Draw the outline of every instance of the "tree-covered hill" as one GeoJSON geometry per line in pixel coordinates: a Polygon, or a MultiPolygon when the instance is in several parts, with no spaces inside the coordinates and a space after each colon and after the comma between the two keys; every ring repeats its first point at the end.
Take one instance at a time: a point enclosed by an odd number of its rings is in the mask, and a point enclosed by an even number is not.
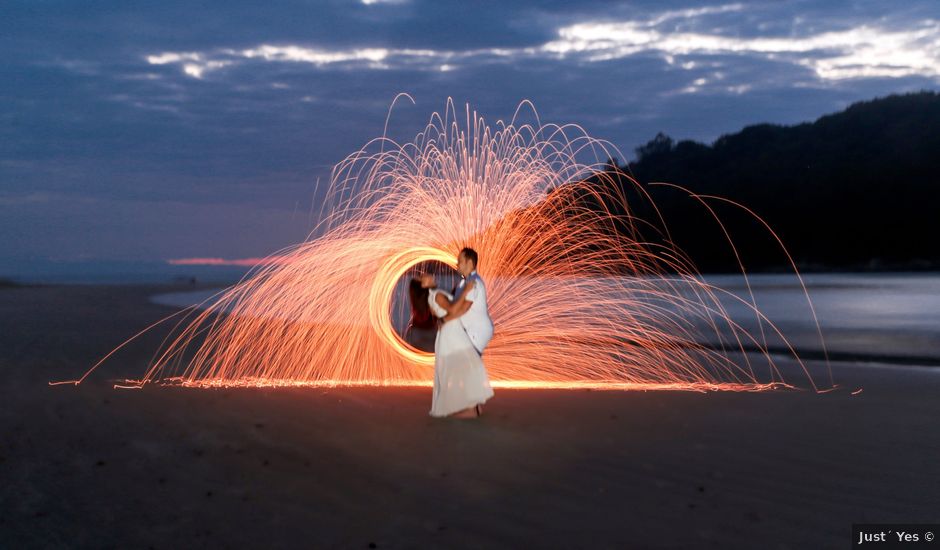
{"type": "MultiPolygon", "coordinates": [[[[940,269],[940,95],[932,91],[892,96],[853,104],[844,111],[794,126],[756,124],[731,135],[724,135],[710,145],[689,141],[677,141],[661,134],[636,150],[638,159],[619,169],[635,178],[650,193],[666,219],[673,241],[682,248],[702,271],[737,271],[736,261],[718,224],[694,198],[666,186],[648,185],[652,182],[670,182],[699,194],[720,196],[741,203],[756,212],[772,227],[803,270],[940,269]]],[[[770,234],[739,208],[719,200],[708,201],[725,224],[748,270],[775,270],[785,268],[786,259],[770,234]]],[[[653,212],[625,178],[621,180],[637,216],[653,216],[653,212]]]]}

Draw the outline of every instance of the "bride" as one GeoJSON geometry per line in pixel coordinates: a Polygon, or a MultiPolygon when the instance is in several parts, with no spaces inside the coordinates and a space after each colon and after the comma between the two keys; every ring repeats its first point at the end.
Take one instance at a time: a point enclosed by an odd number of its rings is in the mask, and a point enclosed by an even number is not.
{"type": "MultiPolygon", "coordinates": [[[[435,362],[434,381],[430,416],[441,417],[452,415],[465,417],[482,415],[482,403],[494,395],[481,356],[474,347],[468,335],[459,321],[453,319],[443,323],[437,333],[435,344],[435,362]]],[[[432,311],[436,317],[443,318],[454,310],[453,295],[445,291],[435,288],[433,277],[426,275],[423,279],[423,284],[431,288],[428,299],[432,311]]]]}

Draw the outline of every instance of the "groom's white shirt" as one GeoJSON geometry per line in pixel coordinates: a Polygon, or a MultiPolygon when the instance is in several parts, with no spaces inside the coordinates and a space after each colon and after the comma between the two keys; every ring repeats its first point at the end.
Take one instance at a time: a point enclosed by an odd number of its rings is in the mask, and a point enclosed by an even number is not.
{"type": "Polygon", "coordinates": [[[468,280],[473,280],[474,284],[466,296],[466,300],[472,302],[469,310],[457,319],[462,325],[474,346],[481,354],[492,338],[494,331],[494,327],[488,312],[486,297],[486,289],[483,281],[474,269],[468,277],[460,282],[458,295],[462,295],[468,280]]]}

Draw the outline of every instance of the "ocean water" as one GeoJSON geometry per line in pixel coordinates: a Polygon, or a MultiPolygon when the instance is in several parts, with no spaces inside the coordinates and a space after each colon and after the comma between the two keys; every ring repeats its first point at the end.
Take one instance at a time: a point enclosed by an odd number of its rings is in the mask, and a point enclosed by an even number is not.
{"type": "MultiPolygon", "coordinates": [[[[708,275],[701,277],[716,299],[709,307],[720,307],[739,328],[761,338],[771,352],[784,353],[789,345],[802,352],[827,353],[834,359],[915,365],[940,366],[940,273],[827,273],[802,275],[802,282],[794,275],[756,274],[745,277],[741,275],[708,275]]],[[[170,293],[153,296],[151,301],[174,307],[186,307],[203,302],[222,289],[170,293]]],[[[679,289],[679,293],[690,296],[701,287],[678,284],[674,278],[657,282],[679,289]]],[[[402,327],[407,311],[405,298],[394,307],[396,322],[402,327]]],[[[638,285],[648,289],[651,280],[621,280],[612,282],[612,287],[638,285]]],[[[704,343],[718,344],[722,337],[703,325],[704,343]]],[[[724,338],[733,334],[730,325],[720,332],[724,338]]],[[[660,306],[673,307],[667,300],[660,306]]]]}

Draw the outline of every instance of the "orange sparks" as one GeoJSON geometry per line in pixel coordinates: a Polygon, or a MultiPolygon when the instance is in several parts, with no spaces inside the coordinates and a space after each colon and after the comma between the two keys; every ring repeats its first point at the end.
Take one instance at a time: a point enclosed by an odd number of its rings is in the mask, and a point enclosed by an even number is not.
{"type": "MultiPolygon", "coordinates": [[[[434,261],[453,266],[460,246],[471,246],[482,254],[478,270],[486,282],[495,335],[483,358],[494,387],[715,390],[756,391],[790,386],[766,349],[765,330],[787,339],[757,308],[749,285],[750,301],[705,283],[677,248],[650,244],[641,239],[621,182],[648,198],[642,186],[626,175],[612,173],[607,158],[623,158],[610,143],[590,137],[577,125],[516,124],[516,119],[491,126],[469,109],[459,118],[450,100],[443,114],[435,113],[413,142],[400,144],[384,137],[376,139],[335,166],[318,236],[261,260],[242,281],[224,291],[202,311],[188,310],[140,379],[125,382],[133,388],[153,381],[199,387],[244,386],[431,385],[434,355],[413,348],[399,336],[392,324],[391,305],[399,279],[420,263],[434,261]],[[723,294],[746,305],[758,321],[760,335],[751,334],[730,318],[718,297],[723,294]],[[744,352],[735,361],[730,353],[761,350],[759,366],[744,352]]],[[[819,389],[791,346],[787,344],[812,389],[819,389]]]]}

